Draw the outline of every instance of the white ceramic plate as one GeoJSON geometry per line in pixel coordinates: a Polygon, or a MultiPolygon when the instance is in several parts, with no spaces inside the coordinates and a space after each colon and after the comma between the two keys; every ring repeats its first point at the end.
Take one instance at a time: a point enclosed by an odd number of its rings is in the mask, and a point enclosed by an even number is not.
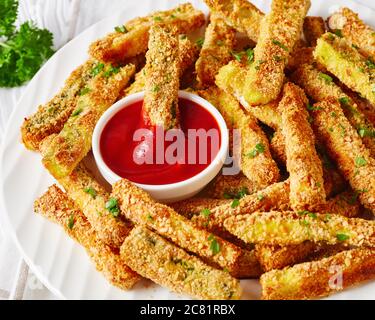
{"type": "MultiPolygon", "coordinates": [[[[186,298],[146,281],[139,284],[132,291],[122,291],[108,284],[102,275],[96,271],[82,248],[65,235],[61,228],[34,214],[33,209],[33,200],[44,192],[54,181],[42,166],[38,154],[28,151],[22,146],[19,129],[25,116],[35,112],[38,105],[46,102],[56,93],[72,70],[87,59],[87,48],[91,42],[111,31],[117,25],[137,16],[145,15],[154,10],[162,10],[173,7],[184,1],[173,0],[163,1],[141,0],[143,1],[127,0],[124,4],[124,11],[98,23],[86,30],[58,51],[42,68],[29,84],[12,115],[6,133],[0,162],[1,172],[0,196],[2,209],[0,213],[1,221],[10,232],[31,269],[51,291],[61,298],[74,299],[175,299],[186,298]]],[[[375,11],[349,0],[314,0],[308,15],[317,15],[326,17],[340,6],[349,6],[368,23],[375,22],[375,11]]],[[[375,282],[371,282],[329,297],[333,299],[375,299],[375,282]]],[[[246,298],[259,298],[260,286],[256,280],[242,281],[246,298]]],[[[266,13],[269,9],[270,1],[254,0],[254,4],[266,13]]],[[[191,1],[195,7],[207,11],[203,1],[191,1]]]]}

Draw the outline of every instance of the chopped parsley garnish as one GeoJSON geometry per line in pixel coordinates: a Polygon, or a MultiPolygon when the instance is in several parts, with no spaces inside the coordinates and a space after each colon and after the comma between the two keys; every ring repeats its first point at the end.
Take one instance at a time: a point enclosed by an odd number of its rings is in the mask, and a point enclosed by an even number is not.
{"type": "Polygon", "coordinates": [[[309,111],[314,111],[321,110],[321,107],[316,107],[312,105],[309,103],[308,104],[307,102],[306,107],[309,111]]]}
{"type": "Polygon", "coordinates": [[[208,218],[210,216],[211,212],[209,209],[203,209],[203,211],[202,209],[200,213],[205,217],[208,218]]]}
{"type": "Polygon", "coordinates": [[[341,38],[343,37],[342,32],[340,29],[335,29],[337,30],[334,30],[335,35],[341,38]]]}
{"type": "Polygon", "coordinates": [[[148,213],[147,218],[149,221],[153,221],[153,217],[149,214],[148,213]]]}
{"type": "Polygon", "coordinates": [[[163,20],[161,17],[157,16],[156,16],[152,19],[155,19],[153,20],[159,22],[163,20]]]}
{"type": "Polygon", "coordinates": [[[73,112],[71,116],[73,117],[77,116],[82,113],[83,109],[81,108],[76,109],[74,112],[73,112]]]}
{"type": "Polygon", "coordinates": [[[279,41],[277,40],[272,40],[272,43],[278,46],[284,50],[287,51],[289,51],[287,47],[279,41]]]}
{"type": "Polygon", "coordinates": [[[355,163],[356,167],[362,167],[366,165],[367,163],[367,161],[362,157],[359,156],[355,158],[355,163]]]}
{"type": "Polygon", "coordinates": [[[341,233],[340,233],[336,234],[336,236],[337,240],[341,241],[345,241],[349,239],[350,238],[347,234],[341,233]]]}
{"type": "Polygon", "coordinates": [[[247,187],[243,187],[236,193],[230,193],[224,192],[223,197],[226,199],[240,199],[247,195],[249,195],[249,191],[247,187]]]}
{"type": "Polygon", "coordinates": [[[119,26],[117,26],[114,28],[116,32],[122,33],[126,33],[128,32],[127,28],[123,25],[119,26]]]}
{"type": "Polygon", "coordinates": [[[375,64],[371,59],[367,59],[369,60],[366,60],[366,64],[368,68],[373,69],[375,68],[375,64]]]}
{"type": "Polygon", "coordinates": [[[362,127],[361,129],[361,126],[358,130],[358,134],[363,138],[364,137],[375,137],[375,131],[365,127],[364,128],[362,127]]]}
{"type": "Polygon", "coordinates": [[[258,194],[257,197],[258,200],[261,201],[266,197],[262,194],[258,194]]]}
{"type": "Polygon", "coordinates": [[[84,191],[85,192],[90,195],[95,199],[97,195],[97,193],[95,189],[91,187],[87,187],[89,188],[85,188],[84,191]]]}
{"type": "Polygon", "coordinates": [[[257,143],[254,149],[245,155],[251,158],[255,158],[258,154],[264,153],[265,149],[265,146],[261,143],[257,143]]]}
{"type": "Polygon", "coordinates": [[[90,92],[92,90],[90,88],[86,87],[85,87],[81,89],[79,93],[80,96],[84,95],[90,92]]]}
{"type": "Polygon", "coordinates": [[[231,208],[235,208],[240,204],[239,199],[234,199],[231,204],[231,208]]]}
{"type": "Polygon", "coordinates": [[[324,73],[320,72],[319,75],[319,77],[325,81],[325,82],[329,84],[332,83],[333,80],[332,77],[324,73]]]}
{"type": "Polygon", "coordinates": [[[103,63],[99,63],[91,70],[91,74],[94,76],[98,75],[104,68],[104,64],[103,63]]]}
{"type": "Polygon", "coordinates": [[[274,58],[275,61],[279,62],[283,60],[285,58],[275,55],[274,58]]]}
{"type": "Polygon", "coordinates": [[[176,17],[173,13],[172,15],[171,13],[170,18],[175,19],[176,17]]]}
{"type": "Polygon", "coordinates": [[[196,42],[196,44],[200,47],[202,47],[204,42],[204,39],[203,38],[199,38],[196,42]]]}
{"type": "Polygon", "coordinates": [[[212,233],[208,238],[208,239],[210,242],[210,249],[214,255],[215,255],[220,252],[220,245],[212,233]]]}
{"type": "Polygon", "coordinates": [[[307,215],[312,218],[315,219],[317,218],[317,215],[314,213],[307,210],[301,210],[303,211],[298,211],[297,214],[302,215],[307,215]]]}
{"type": "Polygon", "coordinates": [[[74,218],[74,214],[71,214],[70,218],[69,216],[68,224],[68,228],[71,230],[72,230],[75,222],[74,218]]]}
{"type": "Polygon", "coordinates": [[[108,78],[114,74],[118,73],[120,70],[120,68],[112,66],[110,66],[110,67],[107,71],[106,70],[103,74],[104,77],[108,78]]]}
{"type": "Polygon", "coordinates": [[[248,63],[252,63],[250,62],[254,61],[254,50],[250,48],[246,50],[247,60],[248,58],[248,63]]]}
{"type": "Polygon", "coordinates": [[[117,217],[119,215],[120,211],[117,199],[115,198],[111,198],[106,202],[105,207],[112,215],[113,217],[117,217]]]}
{"type": "Polygon", "coordinates": [[[338,99],[341,105],[344,106],[348,106],[349,104],[349,98],[347,97],[342,97],[338,99]]]}
{"type": "Polygon", "coordinates": [[[232,56],[239,62],[241,62],[243,54],[243,52],[237,52],[239,53],[233,52],[232,51],[232,56]]]}
{"type": "Polygon", "coordinates": [[[159,92],[160,91],[160,87],[158,85],[154,85],[152,88],[152,92],[159,92]]]}

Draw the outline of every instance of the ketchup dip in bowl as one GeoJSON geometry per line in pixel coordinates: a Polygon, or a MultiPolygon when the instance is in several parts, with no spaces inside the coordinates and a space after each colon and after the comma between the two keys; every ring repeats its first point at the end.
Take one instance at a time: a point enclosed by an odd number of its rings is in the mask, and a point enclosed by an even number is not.
{"type": "Polygon", "coordinates": [[[225,161],[228,152],[229,140],[227,127],[223,118],[216,108],[206,100],[192,93],[179,90],[179,129],[164,130],[160,127],[151,127],[147,125],[142,110],[144,92],[133,94],[118,101],[113,105],[102,115],[95,128],[92,140],[93,152],[96,163],[101,174],[110,184],[125,178],[146,191],[155,199],[165,203],[182,200],[193,196],[203,189],[220,171],[225,161]]]}

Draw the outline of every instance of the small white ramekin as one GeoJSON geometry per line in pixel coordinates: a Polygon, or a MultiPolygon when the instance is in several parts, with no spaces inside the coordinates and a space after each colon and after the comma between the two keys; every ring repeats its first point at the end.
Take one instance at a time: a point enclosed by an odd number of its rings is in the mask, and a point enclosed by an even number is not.
{"type": "MultiPolygon", "coordinates": [[[[179,91],[179,97],[192,101],[198,104],[208,111],[216,120],[220,129],[221,139],[221,145],[217,155],[207,167],[196,175],[186,180],[170,184],[152,185],[136,183],[135,184],[149,193],[156,200],[166,203],[182,200],[193,196],[201,190],[218,174],[224,163],[228,152],[229,140],[227,127],[223,118],[216,108],[206,100],[192,93],[183,91],[179,91]]],[[[127,106],[144,99],[144,92],[140,92],[128,96],[118,101],[107,110],[100,118],[94,130],[92,140],[92,148],[97,167],[102,175],[111,185],[122,178],[110,169],[103,160],[100,150],[100,140],[103,129],[109,120],[119,111],[127,106]]]]}

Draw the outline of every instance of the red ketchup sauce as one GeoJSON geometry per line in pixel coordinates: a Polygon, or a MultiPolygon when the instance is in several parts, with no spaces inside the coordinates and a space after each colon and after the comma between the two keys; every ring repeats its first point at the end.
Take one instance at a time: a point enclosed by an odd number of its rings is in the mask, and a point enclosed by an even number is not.
{"type": "MultiPolygon", "coordinates": [[[[186,99],[179,98],[180,126],[184,134],[183,138],[179,140],[179,148],[185,146],[184,157],[179,157],[180,160],[176,163],[167,163],[164,156],[167,149],[176,139],[170,142],[165,140],[165,135],[158,135],[162,138],[157,140],[156,128],[150,128],[145,124],[142,112],[142,107],[143,101],[136,102],[122,109],[113,116],[107,123],[102,132],[100,140],[100,151],[104,161],[109,168],[120,176],[134,182],[143,184],[158,185],[174,183],[186,180],[196,175],[205,169],[210,164],[217,154],[220,148],[221,140],[219,125],[211,113],[196,103],[186,99]],[[133,156],[136,148],[143,142],[147,144],[153,157],[152,163],[144,163],[140,164],[135,161],[133,156]],[[218,139],[215,141],[209,137],[205,140],[207,143],[201,143],[199,138],[192,137],[188,135],[189,129],[203,129],[207,131],[211,129],[216,129],[218,139]],[[152,132],[151,138],[138,141],[134,141],[133,136],[136,130],[141,128],[148,129],[152,132]],[[158,150],[160,160],[160,149],[161,155],[164,159],[163,163],[156,163],[156,150],[158,150]],[[207,161],[199,159],[203,152],[206,156],[207,161]],[[190,150],[195,150],[196,158],[192,157],[193,152],[190,150]],[[195,142],[194,148],[190,147],[192,141],[195,142]],[[163,149],[160,144],[165,144],[163,149]]],[[[175,151],[172,155],[178,155],[175,151]]]]}

